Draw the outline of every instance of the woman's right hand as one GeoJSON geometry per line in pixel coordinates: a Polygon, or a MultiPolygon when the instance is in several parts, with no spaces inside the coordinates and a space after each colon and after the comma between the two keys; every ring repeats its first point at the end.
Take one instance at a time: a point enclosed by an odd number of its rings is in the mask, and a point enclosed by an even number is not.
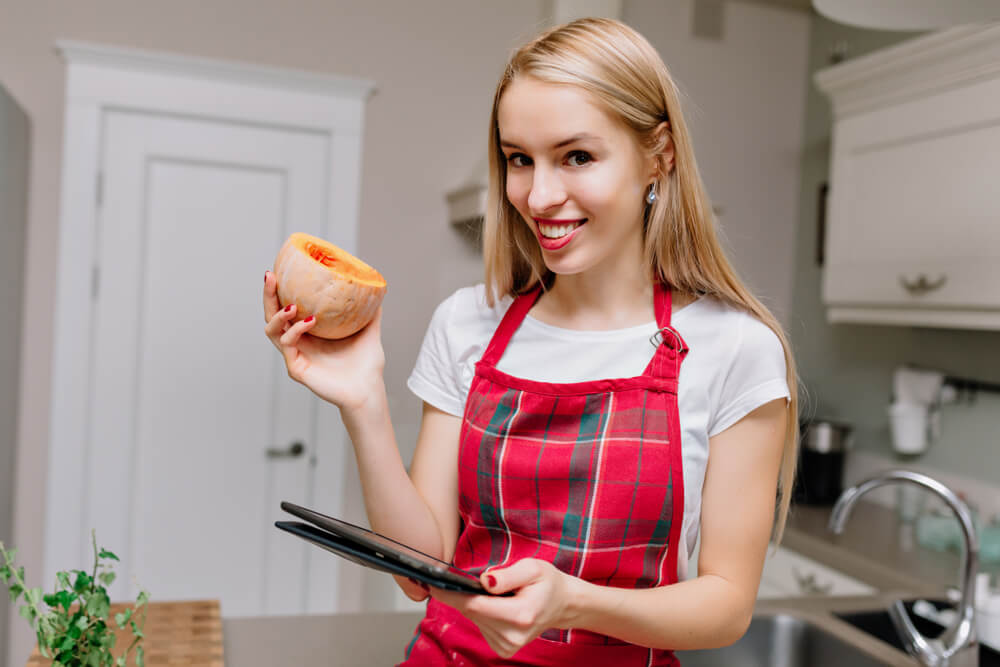
{"type": "Polygon", "coordinates": [[[354,410],[363,407],[369,399],[383,391],[382,376],[385,359],[380,337],[381,306],[371,322],[360,331],[345,339],[329,340],[307,334],[315,325],[315,319],[292,323],[296,315],[296,306],[292,304],[282,309],[277,297],[277,279],[271,271],[266,271],[263,292],[263,302],[266,326],[265,334],[283,355],[289,377],[307,387],[318,396],[345,410],[354,410]]]}

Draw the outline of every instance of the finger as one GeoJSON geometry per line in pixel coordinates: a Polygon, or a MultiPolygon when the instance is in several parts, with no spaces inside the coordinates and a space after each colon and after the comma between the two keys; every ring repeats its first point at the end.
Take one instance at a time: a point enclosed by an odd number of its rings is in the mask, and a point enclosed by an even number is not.
{"type": "Polygon", "coordinates": [[[515,653],[517,648],[509,642],[498,632],[488,625],[477,625],[483,637],[494,652],[498,655],[504,658],[509,658],[515,653]]]}
{"type": "Polygon", "coordinates": [[[455,609],[464,615],[468,615],[468,605],[470,600],[476,596],[472,594],[463,593],[441,589],[431,585],[429,588],[430,595],[437,600],[455,609]]]}
{"type": "Polygon", "coordinates": [[[488,591],[495,594],[516,590],[528,585],[541,578],[544,574],[541,564],[535,559],[528,558],[518,561],[509,567],[492,569],[483,572],[481,576],[481,582],[488,591]]]}
{"type": "Polygon", "coordinates": [[[419,602],[424,600],[429,596],[429,592],[426,586],[420,582],[412,578],[398,575],[392,575],[406,596],[412,600],[419,602]]]}
{"type": "MultiPolygon", "coordinates": [[[[314,316],[310,316],[302,320],[293,324],[283,333],[279,339],[279,343],[284,347],[293,347],[297,345],[302,335],[306,333],[315,326],[316,320],[314,316]]],[[[296,311],[293,307],[292,312],[296,311]]]]}
{"type": "Polygon", "coordinates": [[[270,319],[265,327],[265,334],[280,348],[278,338],[286,329],[286,325],[296,316],[297,308],[295,304],[289,304],[288,306],[276,312],[270,319]]]}
{"type": "Polygon", "coordinates": [[[265,321],[270,322],[274,315],[281,307],[276,293],[277,283],[275,275],[270,271],[265,271],[263,293],[263,302],[265,321]]]}
{"type": "Polygon", "coordinates": [[[380,306],[371,320],[361,329],[352,335],[359,338],[373,336],[380,339],[382,307],[380,306]]]}

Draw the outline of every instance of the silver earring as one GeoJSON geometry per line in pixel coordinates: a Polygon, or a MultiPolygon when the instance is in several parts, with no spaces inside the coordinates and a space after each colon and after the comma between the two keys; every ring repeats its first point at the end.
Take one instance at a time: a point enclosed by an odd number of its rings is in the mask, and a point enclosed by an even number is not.
{"type": "Polygon", "coordinates": [[[656,201],[657,197],[656,190],[655,191],[656,186],[654,181],[650,186],[649,190],[645,198],[646,202],[651,205],[656,201]]]}

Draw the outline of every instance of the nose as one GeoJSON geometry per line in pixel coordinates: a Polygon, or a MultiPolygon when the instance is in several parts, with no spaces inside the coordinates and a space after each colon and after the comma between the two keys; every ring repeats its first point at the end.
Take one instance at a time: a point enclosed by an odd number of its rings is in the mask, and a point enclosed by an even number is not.
{"type": "Polygon", "coordinates": [[[551,169],[536,164],[532,176],[531,188],[528,198],[528,205],[531,211],[536,214],[541,214],[563,203],[566,198],[566,191],[558,175],[551,169]]]}

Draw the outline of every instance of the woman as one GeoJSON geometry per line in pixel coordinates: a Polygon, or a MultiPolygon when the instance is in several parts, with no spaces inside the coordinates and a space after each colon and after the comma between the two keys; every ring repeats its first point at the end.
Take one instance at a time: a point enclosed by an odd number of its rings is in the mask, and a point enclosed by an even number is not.
{"type": "Polygon", "coordinates": [[[396,578],[411,599],[432,598],[407,652],[406,666],[449,664],[590,665],[676,665],[672,650],[725,646],[742,636],[750,621],[769,537],[781,538],[794,471],[797,415],[795,368],[779,323],[739,281],[719,245],[673,82],[655,50],[637,33],[615,20],[583,19],[547,31],[514,53],[496,89],[490,126],[490,201],[485,227],[486,284],[459,290],[436,309],[408,385],[424,401],[423,420],[409,474],[397,453],[386,402],[378,319],[350,340],[330,342],[307,336],[311,321],[294,322],[294,307],[278,312],[273,274],[265,275],[266,333],[285,356],[290,375],[339,407],[356,453],[370,523],[375,530],[478,574],[490,593],[516,592],[512,597],[458,594],[396,578]],[[701,533],[697,577],[687,562],[701,533]]]}

